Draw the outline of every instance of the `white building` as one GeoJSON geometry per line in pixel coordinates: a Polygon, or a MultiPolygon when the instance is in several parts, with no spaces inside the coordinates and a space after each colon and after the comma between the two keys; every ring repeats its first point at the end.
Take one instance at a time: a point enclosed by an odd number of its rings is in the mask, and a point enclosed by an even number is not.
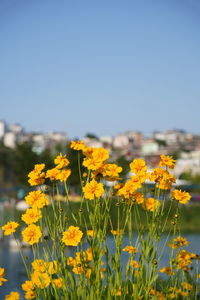
{"type": "Polygon", "coordinates": [[[143,143],[141,149],[141,154],[144,155],[148,155],[156,153],[159,151],[159,147],[158,143],[157,143],[152,139],[146,139],[143,143]]]}
{"type": "Polygon", "coordinates": [[[17,136],[16,135],[14,132],[9,132],[5,133],[3,140],[5,146],[11,148],[15,148],[17,140],[17,136]]]}
{"type": "Polygon", "coordinates": [[[124,134],[122,134],[115,136],[113,139],[113,147],[116,148],[123,148],[128,146],[129,144],[129,138],[128,136],[124,134]]]}
{"type": "Polygon", "coordinates": [[[23,127],[19,124],[9,124],[8,128],[9,126],[9,131],[14,132],[12,133],[18,134],[22,133],[23,129],[23,127]]]}

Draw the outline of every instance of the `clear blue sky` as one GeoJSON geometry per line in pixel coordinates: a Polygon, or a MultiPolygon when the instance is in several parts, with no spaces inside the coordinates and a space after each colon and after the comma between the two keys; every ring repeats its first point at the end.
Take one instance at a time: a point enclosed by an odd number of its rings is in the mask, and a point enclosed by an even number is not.
{"type": "Polygon", "coordinates": [[[114,135],[125,130],[142,130],[147,136],[154,130],[162,130],[176,128],[181,128],[194,133],[200,133],[200,0],[100,0],[79,0],[0,0],[0,118],[8,122],[17,122],[22,124],[27,131],[49,131],[54,130],[67,132],[70,137],[81,137],[88,132],[92,132],[98,135],[114,135]]]}

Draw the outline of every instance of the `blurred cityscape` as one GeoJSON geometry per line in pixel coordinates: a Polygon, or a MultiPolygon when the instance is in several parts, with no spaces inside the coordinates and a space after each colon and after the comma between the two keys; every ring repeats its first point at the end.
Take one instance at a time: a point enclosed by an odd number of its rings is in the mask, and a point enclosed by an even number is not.
{"type": "MultiPolygon", "coordinates": [[[[188,174],[192,176],[198,176],[200,173],[200,135],[189,133],[181,129],[172,129],[174,130],[160,131],[153,132],[151,136],[145,137],[142,132],[134,131],[128,131],[120,133],[115,136],[104,136],[98,137],[92,133],[88,133],[84,139],[86,145],[93,147],[104,147],[109,149],[111,158],[113,160],[117,160],[122,157],[126,160],[129,161],[136,157],[143,157],[147,162],[149,167],[155,167],[159,161],[161,153],[171,155],[177,160],[174,172],[177,178],[182,178],[188,174]]],[[[1,148],[16,149],[16,147],[25,143],[29,144],[33,152],[39,155],[46,150],[50,151],[53,155],[58,149],[63,150],[70,141],[65,133],[59,132],[51,132],[47,133],[37,132],[28,132],[23,128],[21,124],[9,124],[4,121],[0,121],[0,134],[1,148]]]]}

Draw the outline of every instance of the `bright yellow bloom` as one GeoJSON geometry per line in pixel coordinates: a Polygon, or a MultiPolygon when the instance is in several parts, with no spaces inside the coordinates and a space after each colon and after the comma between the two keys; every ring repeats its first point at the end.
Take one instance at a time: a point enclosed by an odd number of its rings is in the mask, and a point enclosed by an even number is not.
{"type": "Polygon", "coordinates": [[[195,259],[196,258],[196,254],[189,252],[185,250],[182,250],[178,252],[176,256],[177,267],[178,269],[182,269],[186,271],[188,271],[188,265],[191,264],[192,264],[192,259],[195,259]]]}
{"type": "Polygon", "coordinates": [[[4,268],[0,268],[0,286],[2,286],[4,282],[5,282],[7,281],[8,280],[4,278],[5,274],[5,269],[4,268]]]}
{"type": "Polygon", "coordinates": [[[62,288],[62,284],[63,280],[62,278],[57,278],[52,280],[53,285],[54,285],[59,288],[62,288]]]}
{"type": "Polygon", "coordinates": [[[71,148],[78,151],[80,150],[84,150],[86,146],[85,147],[84,141],[71,141],[71,143],[70,148],[71,148]]]}
{"type": "Polygon", "coordinates": [[[168,267],[164,267],[161,269],[160,270],[161,273],[166,273],[167,275],[171,275],[170,276],[175,274],[172,269],[171,267],[167,266],[168,267]]]}
{"type": "Polygon", "coordinates": [[[56,179],[61,181],[62,182],[66,181],[71,174],[71,170],[69,169],[64,169],[60,171],[57,176],[56,179]]]}
{"type": "Polygon", "coordinates": [[[170,168],[171,169],[173,169],[175,166],[176,159],[175,161],[172,156],[160,155],[161,161],[160,159],[159,166],[161,167],[166,166],[170,168]]]}
{"type": "Polygon", "coordinates": [[[93,200],[96,196],[97,198],[101,197],[104,192],[103,184],[101,183],[97,183],[93,178],[93,180],[87,183],[85,187],[83,187],[83,190],[85,198],[88,199],[93,200]]]}
{"type": "Polygon", "coordinates": [[[66,157],[66,155],[62,155],[61,153],[54,159],[54,163],[57,165],[56,168],[61,169],[69,165],[69,161],[66,157]]]}
{"type": "Polygon", "coordinates": [[[136,260],[132,260],[130,263],[130,266],[133,266],[134,268],[138,268],[139,266],[138,262],[136,260]]]}
{"type": "Polygon", "coordinates": [[[118,178],[119,180],[119,173],[123,172],[122,171],[122,168],[119,166],[115,164],[106,164],[104,168],[105,172],[105,176],[108,176],[109,177],[108,180],[113,181],[117,180],[118,178]]]}
{"type": "Polygon", "coordinates": [[[139,192],[135,192],[133,195],[133,197],[136,201],[138,204],[142,204],[144,201],[144,195],[143,194],[139,192]]]}
{"type": "Polygon", "coordinates": [[[40,227],[34,224],[31,224],[22,231],[23,241],[29,243],[31,245],[32,245],[39,242],[39,240],[42,235],[40,228],[40,227]]]}
{"type": "Polygon", "coordinates": [[[45,181],[45,172],[43,172],[41,171],[45,168],[45,164],[37,164],[33,167],[35,168],[28,174],[29,179],[30,178],[28,181],[29,182],[31,186],[40,185],[44,183],[45,181]]]}
{"type": "Polygon", "coordinates": [[[188,192],[180,190],[175,189],[172,193],[172,197],[176,200],[178,200],[180,203],[184,204],[188,202],[190,200],[191,196],[188,192]]]}
{"type": "Polygon", "coordinates": [[[35,259],[32,263],[32,267],[34,271],[43,272],[45,272],[47,268],[47,264],[44,260],[40,259],[35,259]]]}
{"type": "Polygon", "coordinates": [[[62,240],[65,244],[67,246],[77,246],[80,242],[83,235],[82,231],[78,228],[80,227],[70,226],[67,231],[63,232],[63,235],[62,240]]]}
{"type": "Polygon", "coordinates": [[[17,227],[20,225],[16,222],[11,221],[9,222],[3,226],[2,227],[3,232],[4,230],[4,235],[9,235],[15,232],[17,227]]]}
{"type": "Polygon", "coordinates": [[[41,212],[41,211],[36,208],[29,208],[31,209],[27,209],[25,213],[26,214],[22,214],[21,219],[27,224],[35,223],[42,217],[41,212]]]}
{"type": "Polygon", "coordinates": [[[139,159],[134,159],[130,164],[130,168],[132,173],[136,174],[140,175],[138,174],[145,173],[147,169],[147,167],[145,161],[141,158],[137,158],[139,159]]]}
{"type": "Polygon", "coordinates": [[[22,290],[26,292],[31,291],[29,290],[34,290],[34,286],[32,281],[28,280],[26,280],[22,285],[22,290]]]}
{"type": "Polygon", "coordinates": [[[92,170],[94,171],[101,168],[102,164],[106,161],[105,160],[109,158],[109,154],[108,150],[101,147],[102,148],[89,148],[89,151],[86,153],[84,150],[84,154],[86,154],[87,156],[88,157],[84,158],[83,165],[84,166],[88,168],[88,170],[92,170]]]}
{"type": "Polygon", "coordinates": [[[36,271],[34,271],[31,277],[31,279],[34,284],[35,285],[39,288],[43,289],[44,288],[48,287],[50,284],[50,278],[48,274],[43,272],[43,273],[36,271]]]}
{"type": "Polygon", "coordinates": [[[95,158],[91,157],[88,157],[90,158],[84,158],[83,162],[83,166],[84,166],[89,170],[93,170],[93,171],[97,170],[101,168],[103,164],[103,161],[99,160],[101,161],[97,161],[95,158]]]}
{"type": "Polygon", "coordinates": [[[20,294],[17,292],[9,292],[11,293],[5,296],[5,300],[19,300],[20,298],[20,294]]]}
{"type": "Polygon", "coordinates": [[[42,191],[38,190],[37,191],[33,191],[28,194],[25,198],[26,203],[30,205],[31,207],[40,209],[41,208],[45,207],[44,206],[49,204],[48,200],[46,196],[42,191]]]}
{"type": "Polygon", "coordinates": [[[160,204],[158,200],[153,198],[145,198],[145,200],[143,204],[143,208],[146,210],[153,212],[158,208],[160,204]]]}
{"type": "Polygon", "coordinates": [[[25,299],[32,299],[36,298],[36,292],[34,290],[30,290],[26,292],[25,295],[25,299]]]}
{"type": "Polygon", "coordinates": [[[174,183],[176,182],[176,178],[170,173],[166,170],[159,168],[155,168],[151,173],[149,176],[149,178],[151,181],[155,181],[157,184],[158,188],[162,189],[167,190],[171,189],[172,183],[174,183]]]}
{"type": "Polygon", "coordinates": [[[137,251],[136,247],[132,246],[126,246],[126,247],[122,249],[122,251],[127,252],[130,254],[132,253],[136,253],[137,251]]]}
{"type": "Polygon", "coordinates": [[[54,181],[58,180],[57,177],[59,174],[60,172],[56,167],[48,170],[47,170],[46,174],[46,178],[48,178],[52,181],[54,181]]]}
{"type": "Polygon", "coordinates": [[[93,230],[87,230],[86,234],[89,236],[94,237],[96,234],[97,233],[93,230]]]}
{"type": "Polygon", "coordinates": [[[139,177],[135,176],[132,176],[130,180],[125,183],[123,187],[118,190],[118,195],[122,195],[127,199],[133,198],[136,190],[142,187],[142,183],[139,177]]]}
{"type": "Polygon", "coordinates": [[[172,186],[173,185],[171,184],[176,182],[176,180],[175,176],[171,174],[167,171],[165,171],[165,173],[163,175],[162,179],[159,181],[158,188],[165,190],[170,190],[172,186]]]}
{"type": "Polygon", "coordinates": [[[172,248],[179,248],[185,245],[187,246],[189,245],[189,241],[187,241],[187,239],[180,236],[177,236],[179,237],[173,239],[172,242],[168,242],[168,245],[172,248]]]}
{"type": "Polygon", "coordinates": [[[84,271],[84,269],[82,265],[80,264],[78,265],[74,267],[73,267],[72,271],[76,274],[78,275],[83,273],[84,271]]]}

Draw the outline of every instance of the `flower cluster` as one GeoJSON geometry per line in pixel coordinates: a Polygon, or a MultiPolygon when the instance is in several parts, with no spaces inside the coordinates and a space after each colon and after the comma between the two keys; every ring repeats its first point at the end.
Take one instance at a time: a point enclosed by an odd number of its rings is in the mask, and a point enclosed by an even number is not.
{"type": "MultiPolygon", "coordinates": [[[[179,248],[189,244],[186,238],[176,234],[177,230],[176,223],[172,227],[174,233],[171,242],[167,241],[172,253],[168,265],[158,270],[157,266],[160,259],[157,250],[162,234],[169,219],[170,214],[165,212],[166,203],[163,199],[165,195],[169,200],[170,209],[174,206],[178,212],[179,204],[186,204],[190,199],[190,193],[177,189],[172,190],[176,179],[169,171],[175,167],[175,161],[172,156],[161,155],[158,166],[150,170],[143,158],[135,158],[129,163],[130,170],[128,179],[122,178],[122,168],[111,161],[108,149],[87,147],[83,141],[72,141],[70,147],[76,151],[81,151],[84,156],[82,166],[79,165],[81,183],[79,196],[81,202],[72,204],[72,189],[66,183],[72,171],[68,168],[70,163],[66,155],[60,153],[54,160],[54,167],[46,171],[45,164],[36,164],[33,169],[28,175],[29,186],[37,186],[36,190],[32,190],[26,195],[25,200],[29,207],[21,216],[22,229],[21,234],[21,240],[31,246],[34,254],[34,259],[28,271],[28,279],[21,285],[26,299],[113,299],[113,297],[130,297],[136,299],[180,299],[193,293],[195,289],[183,275],[179,280],[179,273],[188,273],[192,268],[193,261],[198,259],[198,255],[179,248]],[[107,244],[107,235],[110,231],[112,234],[111,239],[115,244],[111,252],[107,244]],[[161,290],[162,282],[159,277],[170,276],[161,290]],[[121,265],[121,255],[126,255],[128,259],[125,265],[121,265]],[[137,241],[134,240],[133,222],[137,230],[137,241]],[[111,208],[117,213],[112,217],[111,208]],[[51,197],[47,194],[47,190],[52,192],[51,197]],[[69,248],[73,254],[68,254],[69,248]],[[58,191],[62,189],[62,196],[58,191]],[[163,216],[167,216],[163,223],[163,216]],[[141,220],[145,220],[145,227],[141,220]],[[148,183],[154,186],[149,188],[148,183]]],[[[19,223],[11,221],[1,227],[5,235],[11,235],[19,227],[19,223]]],[[[7,281],[4,268],[0,268],[0,286],[7,281]]],[[[12,291],[5,299],[17,300],[20,296],[18,292],[12,291]]]]}

